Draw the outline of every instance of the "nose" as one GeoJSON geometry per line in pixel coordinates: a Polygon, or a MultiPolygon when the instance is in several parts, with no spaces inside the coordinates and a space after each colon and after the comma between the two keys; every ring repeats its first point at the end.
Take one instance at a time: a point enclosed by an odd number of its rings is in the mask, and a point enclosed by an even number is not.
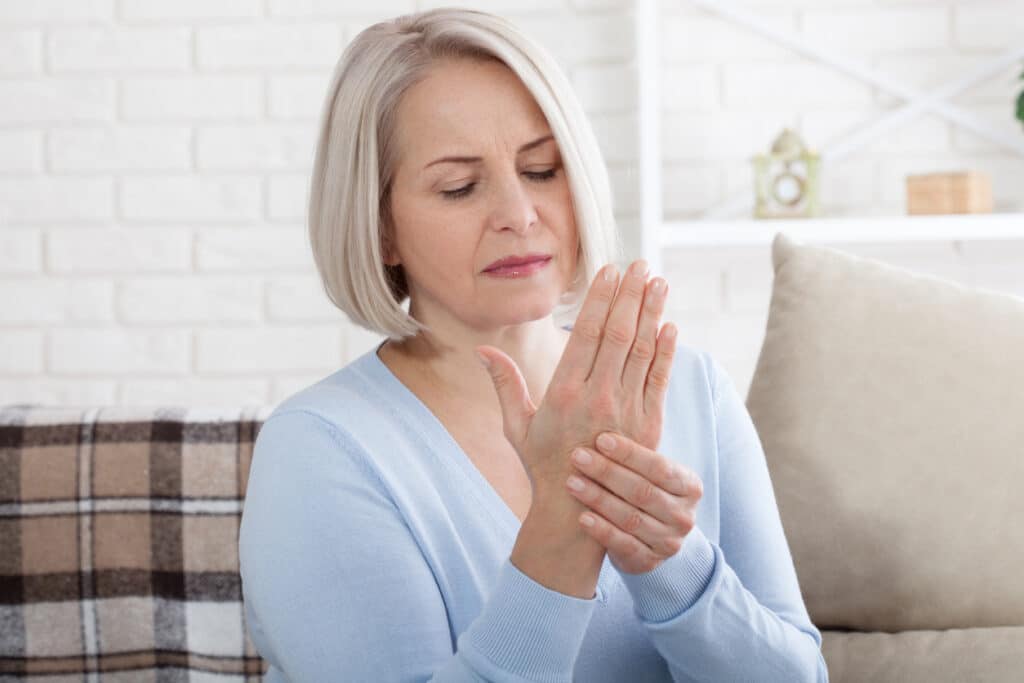
{"type": "Polygon", "coordinates": [[[538,220],[536,209],[531,194],[524,185],[528,181],[518,174],[514,172],[509,174],[504,174],[501,180],[493,185],[494,189],[493,206],[490,218],[491,229],[498,230],[510,229],[521,234],[525,233],[532,229],[538,220]]]}

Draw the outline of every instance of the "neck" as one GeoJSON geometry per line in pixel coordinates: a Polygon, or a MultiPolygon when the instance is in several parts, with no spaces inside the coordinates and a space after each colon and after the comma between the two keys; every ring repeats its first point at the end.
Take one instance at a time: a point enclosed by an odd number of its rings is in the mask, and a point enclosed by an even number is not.
{"type": "Polygon", "coordinates": [[[517,365],[525,380],[534,404],[540,404],[569,337],[569,332],[556,326],[551,317],[519,325],[509,326],[495,332],[459,335],[439,334],[435,331],[421,333],[414,337],[401,341],[388,340],[380,350],[379,356],[389,365],[401,365],[404,369],[415,372],[440,393],[474,406],[490,406],[500,412],[500,408],[491,378],[481,364],[475,352],[476,347],[483,345],[495,346],[509,356],[517,365]]]}

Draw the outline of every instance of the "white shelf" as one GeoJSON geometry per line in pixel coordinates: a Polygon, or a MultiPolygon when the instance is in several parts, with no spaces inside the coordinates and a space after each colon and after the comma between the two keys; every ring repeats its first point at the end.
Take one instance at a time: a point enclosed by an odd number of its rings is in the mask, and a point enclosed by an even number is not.
{"type": "MultiPolygon", "coordinates": [[[[634,0],[638,74],[638,166],[640,249],[654,271],[659,269],[663,248],[694,246],[769,245],[779,231],[808,243],[851,242],[917,242],[994,240],[1024,240],[1024,213],[940,216],[874,216],[796,220],[722,220],[668,221],[664,219],[660,139],[662,90],[678,86],[661,83],[662,67],[660,59],[664,0],[634,0]]],[[[741,7],[747,3],[718,0],[691,0],[695,4],[721,18],[906,101],[844,141],[820,151],[831,165],[869,143],[872,139],[897,126],[903,126],[922,113],[934,113],[1002,147],[1024,154],[1024,141],[951,104],[952,97],[977,83],[998,76],[1024,56],[1024,47],[1016,46],[984,62],[960,79],[922,91],[819,44],[784,30],[776,30],[768,19],[741,7]]],[[[732,216],[737,208],[736,199],[705,215],[732,216]]]]}
{"type": "Polygon", "coordinates": [[[1024,240],[1024,213],[995,214],[884,216],[796,219],[763,219],[672,221],[663,222],[658,236],[661,248],[696,246],[747,246],[770,245],[775,235],[781,231],[795,239],[811,243],[858,242],[915,242],[993,240],[1024,240]]]}

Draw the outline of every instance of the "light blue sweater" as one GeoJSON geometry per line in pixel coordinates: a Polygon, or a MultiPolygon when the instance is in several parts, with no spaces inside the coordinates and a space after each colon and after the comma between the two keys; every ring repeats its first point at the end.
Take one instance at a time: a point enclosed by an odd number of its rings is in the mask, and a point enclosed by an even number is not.
{"type": "Polygon", "coordinates": [[[521,523],[429,409],[387,367],[372,349],[340,370],[289,397],[274,409],[257,436],[238,541],[246,621],[258,652],[272,664],[264,681],[299,683],[449,681],[584,681],[588,683],[676,681],[827,682],[819,632],[808,617],[779,515],[761,444],[749,415],[729,376],[709,354],[679,344],[665,403],[665,422],[659,452],[696,470],[705,485],[695,526],[677,554],[646,575],[620,575],[606,557],[594,599],[585,600],[550,590],[524,574],[508,561],[521,523]]]}

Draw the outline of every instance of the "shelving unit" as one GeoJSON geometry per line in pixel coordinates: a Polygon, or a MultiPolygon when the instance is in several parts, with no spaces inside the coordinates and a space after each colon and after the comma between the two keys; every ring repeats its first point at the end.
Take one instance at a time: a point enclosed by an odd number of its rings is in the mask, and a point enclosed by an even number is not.
{"type": "Polygon", "coordinates": [[[783,232],[796,239],[812,243],[861,242],[909,242],[1024,239],[1024,214],[997,214],[914,216],[877,216],[840,218],[703,221],[670,221],[661,223],[659,247],[770,245],[776,233],[783,232]]]}
{"type": "MultiPolygon", "coordinates": [[[[636,0],[634,8],[638,69],[638,164],[642,255],[656,271],[661,269],[661,252],[665,247],[769,245],[779,231],[806,242],[916,242],[1006,239],[1024,241],[1024,213],[923,216],[874,216],[835,218],[761,220],[730,217],[743,213],[743,203],[734,201],[707,213],[709,220],[665,221],[663,216],[660,131],[660,33],[659,0],[636,0]]],[[[947,102],[951,97],[1024,57],[1024,48],[1014,47],[953,82],[925,93],[823,47],[766,26],[752,13],[727,0],[689,0],[722,17],[858,79],[873,84],[907,102],[841,143],[821,152],[823,161],[837,162],[885,132],[905,124],[924,113],[935,113],[1004,147],[1024,155],[1024,137],[1016,138],[991,128],[970,114],[947,102]]]]}

